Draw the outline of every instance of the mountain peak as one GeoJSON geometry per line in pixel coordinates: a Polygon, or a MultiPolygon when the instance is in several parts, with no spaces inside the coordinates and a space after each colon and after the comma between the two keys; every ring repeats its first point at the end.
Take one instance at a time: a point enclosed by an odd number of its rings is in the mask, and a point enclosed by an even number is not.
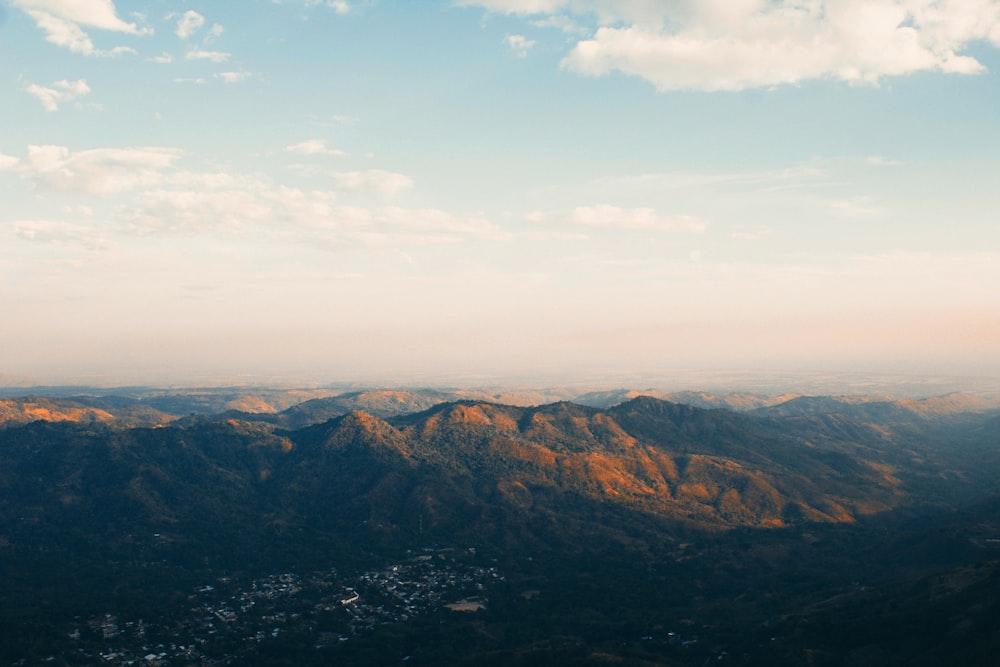
{"type": "Polygon", "coordinates": [[[362,411],[354,411],[320,424],[304,428],[296,432],[294,439],[312,447],[317,447],[327,451],[392,451],[409,458],[409,447],[404,436],[394,427],[380,418],[362,411]]]}

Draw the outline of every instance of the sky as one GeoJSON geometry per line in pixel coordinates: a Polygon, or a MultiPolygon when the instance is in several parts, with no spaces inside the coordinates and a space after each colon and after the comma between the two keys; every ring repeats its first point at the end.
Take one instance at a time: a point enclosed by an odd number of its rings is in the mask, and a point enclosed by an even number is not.
{"type": "Polygon", "coordinates": [[[263,0],[180,2],[153,0],[0,0],[0,382],[169,383],[264,379],[311,382],[396,379],[589,377],[675,369],[843,372],[1000,376],[1000,0],[263,0]]]}

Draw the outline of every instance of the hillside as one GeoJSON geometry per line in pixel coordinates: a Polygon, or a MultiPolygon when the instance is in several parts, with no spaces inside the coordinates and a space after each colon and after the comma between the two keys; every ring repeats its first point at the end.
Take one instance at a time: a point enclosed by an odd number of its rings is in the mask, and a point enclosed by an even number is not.
{"type": "MultiPolygon", "coordinates": [[[[508,583],[490,585],[489,640],[475,634],[476,616],[453,626],[465,650],[516,663],[532,656],[587,662],[592,652],[678,664],[702,664],[738,647],[768,664],[800,664],[805,645],[816,644],[839,661],[837,642],[802,628],[832,614],[844,619],[869,597],[841,596],[861,578],[877,586],[882,600],[912,599],[933,576],[943,576],[961,601],[995,578],[965,569],[991,556],[1000,516],[990,504],[971,514],[947,514],[996,490],[998,421],[994,413],[921,410],[769,416],[687,406],[642,395],[604,410],[566,402],[524,407],[469,400],[439,403],[418,412],[381,417],[359,410],[296,429],[269,422],[279,413],[190,417],[152,426],[131,426],[108,406],[107,415],[69,400],[23,399],[16,414],[53,417],[24,424],[12,418],[0,432],[0,551],[8,585],[0,597],[3,616],[9,623],[38,625],[40,645],[52,644],[70,618],[107,609],[132,609],[148,617],[183,613],[186,591],[208,578],[359,568],[402,559],[431,545],[473,553],[505,571],[508,583]],[[763,619],[783,617],[781,650],[754,649],[763,619]],[[566,645],[546,643],[520,619],[575,637],[566,645]],[[668,630],[703,637],[698,651],[671,641],[668,630]],[[732,590],[757,591],[733,601],[732,590]]],[[[388,414],[436,397],[388,393],[325,398],[309,407],[321,411],[378,399],[388,414]]],[[[374,629],[356,634],[352,648],[415,641],[409,630],[390,640],[374,629]]],[[[33,655],[30,637],[0,646],[0,658],[33,655]]],[[[420,649],[427,665],[458,658],[436,644],[420,649]]],[[[981,613],[968,622],[992,628],[981,613]]]]}
{"type": "MultiPolygon", "coordinates": [[[[705,410],[640,396],[604,411],[567,402],[527,408],[470,401],[438,404],[422,412],[383,419],[365,412],[351,412],[320,424],[289,430],[265,421],[200,418],[154,428],[126,428],[110,414],[67,401],[22,403],[20,414],[53,418],[0,431],[0,487],[5,504],[16,505],[36,496],[39,504],[24,509],[28,514],[102,516],[94,496],[116,495],[115,508],[130,508],[127,518],[156,525],[189,519],[199,522],[237,507],[253,510],[245,519],[248,531],[258,530],[256,507],[277,523],[329,522],[316,514],[317,502],[351,509],[346,515],[372,514],[378,506],[383,525],[410,532],[423,511],[423,530],[476,534],[484,530],[483,519],[469,520],[487,509],[500,512],[500,521],[537,512],[572,512],[577,502],[609,504],[664,520],[682,521],[709,527],[777,527],[808,522],[853,522],[861,517],[928,501],[943,503],[989,491],[997,454],[980,442],[991,437],[993,420],[984,415],[976,425],[949,431],[917,417],[903,425],[894,411],[888,423],[854,420],[841,414],[763,419],[722,410],[705,410]],[[963,481],[949,490],[948,479],[963,481]],[[108,487],[107,476],[122,482],[108,487]]],[[[325,410],[334,399],[339,409],[357,397],[320,399],[325,410]]],[[[396,393],[384,395],[390,413],[403,399],[396,393]]]]}

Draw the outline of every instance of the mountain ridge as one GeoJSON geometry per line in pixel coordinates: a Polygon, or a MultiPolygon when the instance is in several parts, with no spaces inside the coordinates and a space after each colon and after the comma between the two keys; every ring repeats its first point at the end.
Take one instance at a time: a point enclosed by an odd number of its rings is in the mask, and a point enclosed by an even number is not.
{"type": "MultiPolygon", "coordinates": [[[[956,633],[970,623],[991,630],[990,613],[961,609],[962,603],[985,605],[997,589],[994,563],[975,570],[975,561],[993,557],[1000,524],[997,501],[960,509],[995,490],[1000,418],[988,412],[963,420],[898,412],[886,424],[838,412],[777,417],[689,406],[650,397],[637,397],[608,409],[567,402],[521,406],[465,399],[384,418],[357,409],[295,430],[250,414],[189,415],[163,424],[133,426],[122,420],[37,421],[0,427],[0,562],[8,576],[0,607],[15,633],[0,642],[0,656],[35,655],[41,663],[57,644],[74,653],[73,624],[123,608],[170,633],[175,626],[163,610],[190,617],[190,592],[224,580],[347,568],[370,569],[373,562],[404,563],[454,553],[507,570],[510,582],[490,585],[487,608],[459,622],[450,610],[411,627],[402,623],[369,639],[351,634],[349,646],[395,646],[400,653],[355,662],[382,665],[410,654],[424,656],[422,664],[520,664],[628,657],[675,665],[725,664],[728,655],[755,655],[747,664],[803,665],[821,648],[828,664],[843,664],[855,646],[913,657],[907,625],[916,613],[893,611],[898,600],[926,615],[947,612],[956,633]],[[894,633],[882,642],[857,621],[871,601],[882,606],[894,633]],[[464,628],[466,644],[433,644],[452,659],[433,659],[423,635],[438,637],[445,628],[464,628]],[[925,587],[953,585],[954,595],[922,598],[925,587]],[[44,642],[30,646],[34,627],[52,627],[44,642]],[[593,653],[551,644],[556,635],[593,653]]],[[[295,661],[314,646],[315,600],[305,598],[295,661]]],[[[974,635],[965,656],[989,655],[990,638],[974,635]]],[[[305,659],[335,661],[348,654],[320,653],[305,659]]],[[[949,639],[936,648],[938,658],[953,649],[949,639]]],[[[237,607],[216,607],[223,618],[237,607]]]]}
{"type": "MultiPolygon", "coordinates": [[[[659,518],[719,527],[788,525],[809,521],[852,522],[861,517],[903,506],[932,483],[943,489],[948,475],[965,478],[973,489],[988,483],[976,463],[996,459],[990,449],[969,449],[965,457],[942,452],[938,432],[923,425],[925,416],[914,415],[907,428],[860,421],[839,413],[765,418],[718,408],[706,410],[641,395],[606,410],[565,401],[529,407],[469,400],[438,403],[422,411],[383,418],[358,410],[298,430],[255,419],[197,417],[153,427],[128,427],[108,419],[79,422],[38,422],[4,428],[1,440],[34,442],[28,450],[0,449],[8,471],[30,464],[31,453],[54,447],[51,456],[66,458],[49,483],[83,492],[82,481],[69,472],[74,460],[81,471],[93,469],[89,457],[104,457],[129,478],[127,495],[149,508],[149,517],[169,516],[170,498],[206,496],[191,505],[216,507],[209,495],[218,490],[251,506],[274,505],[270,515],[281,516],[285,504],[309,515],[308,491],[329,485],[360,490],[359,479],[371,482],[364,491],[391,515],[408,516],[402,486],[423,485],[428,497],[459,498],[469,506],[495,506],[514,512],[535,506],[534,495],[614,504],[659,518]],[[370,469],[400,479],[411,476],[419,482],[378,487],[370,469]],[[180,483],[195,473],[201,487],[180,483]]],[[[994,423],[987,412],[968,435],[970,441],[987,436],[994,423]]],[[[290,514],[281,521],[299,521],[290,514]]]]}

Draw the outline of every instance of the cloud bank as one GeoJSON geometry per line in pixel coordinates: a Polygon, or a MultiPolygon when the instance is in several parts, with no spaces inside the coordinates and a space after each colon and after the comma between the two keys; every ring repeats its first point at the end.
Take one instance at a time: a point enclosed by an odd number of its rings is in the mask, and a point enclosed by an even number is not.
{"type": "Polygon", "coordinates": [[[459,4],[481,6],[492,11],[529,16],[547,15],[543,21],[597,17],[593,35],[576,43],[562,61],[562,68],[586,75],[601,76],[616,72],[645,79],[661,91],[678,90],[730,91],[798,84],[817,79],[833,79],[851,84],[876,85],[884,78],[928,71],[967,75],[984,72],[984,64],[966,52],[976,41],[1000,46],[1000,2],[993,0],[684,0],[672,2],[589,0],[467,0],[459,4]]]}
{"type": "Polygon", "coordinates": [[[183,153],[175,149],[165,148],[103,148],[72,152],[67,147],[52,145],[28,145],[26,158],[20,159],[0,155],[0,170],[14,171],[33,182],[36,187],[59,192],[76,193],[102,196],[120,193],[137,187],[155,184],[164,178],[164,171],[170,168],[183,153]]]}
{"type": "MultiPolygon", "coordinates": [[[[23,158],[0,153],[0,171],[16,174],[37,189],[75,200],[83,196],[113,201],[113,205],[104,216],[104,230],[53,220],[20,220],[13,226],[18,239],[80,245],[90,250],[105,248],[113,237],[215,233],[233,237],[244,235],[319,244],[333,248],[356,247],[388,248],[509,239],[509,235],[485,217],[461,215],[439,209],[376,205],[348,205],[337,202],[340,194],[381,197],[414,187],[413,179],[404,174],[379,169],[331,173],[325,189],[306,189],[273,182],[259,174],[188,170],[180,164],[186,153],[166,147],[100,148],[78,151],[56,145],[29,145],[23,158]]],[[[312,140],[289,146],[290,152],[330,151],[323,140],[312,140]]]]}

